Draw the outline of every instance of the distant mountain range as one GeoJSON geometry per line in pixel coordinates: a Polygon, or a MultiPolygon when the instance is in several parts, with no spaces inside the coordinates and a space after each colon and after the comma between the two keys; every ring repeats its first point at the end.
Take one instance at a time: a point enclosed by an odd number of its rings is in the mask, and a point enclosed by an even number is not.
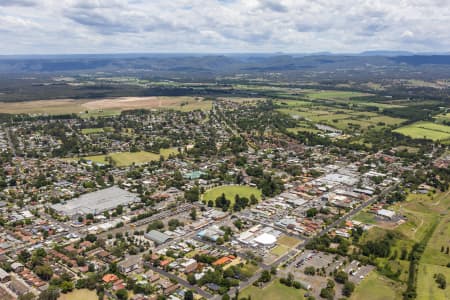
{"type": "Polygon", "coordinates": [[[184,73],[197,72],[217,73],[270,72],[296,71],[303,70],[315,70],[320,71],[326,69],[354,68],[381,67],[409,66],[414,67],[426,65],[450,65],[450,55],[418,54],[402,51],[368,51],[358,54],[290,54],[226,54],[222,55],[204,54],[108,54],[82,55],[54,55],[32,56],[0,56],[0,73],[56,73],[85,71],[119,71],[128,70],[158,72],[180,72],[184,73]]]}

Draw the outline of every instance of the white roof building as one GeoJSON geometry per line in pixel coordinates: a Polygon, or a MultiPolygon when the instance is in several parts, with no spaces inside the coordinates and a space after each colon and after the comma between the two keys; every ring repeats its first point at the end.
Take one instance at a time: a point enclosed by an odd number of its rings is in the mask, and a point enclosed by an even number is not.
{"type": "Polygon", "coordinates": [[[275,244],[277,240],[277,239],[274,235],[267,233],[263,233],[255,238],[254,241],[255,242],[261,245],[266,246],[270,246],[275,244]]]}
{"type": "Polygon", "coordinates": [[[396,215],[395,211],[388,210],[384,209],[381,209],[377,211],[377,215],[391,219],[396,215]]]}

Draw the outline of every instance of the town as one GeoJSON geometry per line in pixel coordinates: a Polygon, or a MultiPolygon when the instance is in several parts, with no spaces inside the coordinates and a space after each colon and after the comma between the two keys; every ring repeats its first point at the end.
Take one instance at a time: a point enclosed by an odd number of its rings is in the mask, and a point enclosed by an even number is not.
{"type": "MultiPolygon", "coordinates": [[[[408,281],[416,262],[411,258],[424,252],[415,245],[430,239],[429,228],[443,226],[440,232],[449,232],[433,215],[447,209],[450,155],[445,143],[408,137],[404,132],[394,132],[405,120],[358,108],[342,108],[342,103],[307,105],[302,101],[273,98],[193,98],[186,102],[181,101],[176,109],[164,107],[129,109],[113,114],[105,113],[104,109],[76,114],[23,114],[4,119],[0,129],[1,164],[0,191],[0,299],[58,299],[61,295],[77,293],[76,299],[261,299],[270,293],[293,294],[300,299],[337,299],[349,297],[375,276],[385,276],[393,286],[407,285],[406,293],[415,292],[415,284],[408,281]],[[371,126],[358,125],[358,117],[363,115],[371,126]],[[326,110],[322,120],[317,110],[326,110]],[[356,117],[344,124],[348,115],[356,117]]],[[[449,267],[448,240],[436,245],[443,264],[449,267]]],[[[324,92],[323,98],[341,100],[337,91],[331,96],[324,92]]]]}

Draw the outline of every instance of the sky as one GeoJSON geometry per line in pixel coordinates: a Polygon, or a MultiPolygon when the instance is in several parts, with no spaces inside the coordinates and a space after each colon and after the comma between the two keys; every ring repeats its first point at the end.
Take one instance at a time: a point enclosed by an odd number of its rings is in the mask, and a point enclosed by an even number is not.
{"type": "Polygon", "coordinates": [[[450,52],[450,0],[214,0],[0,0],[0,54],[56,54],[89,53],[249,53],[261,52],[308,53],[318,52],[353,53],[371,50],[400,50],[418,52],[450,52]]]}

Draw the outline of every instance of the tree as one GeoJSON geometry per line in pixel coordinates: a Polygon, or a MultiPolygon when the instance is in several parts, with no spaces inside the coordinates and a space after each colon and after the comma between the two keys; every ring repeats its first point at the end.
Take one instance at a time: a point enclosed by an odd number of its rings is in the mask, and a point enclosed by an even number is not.
{"type": "Polygon", "coordinates": [[[74,286],[73,282],[69,281],[64,281],[61,285],[61,289],[62,293],[66,293],[72,291],[74,287],[74,286]]]}
{"type": "Polygon", "coordinates": [[[127,300],[128,298],[128,291],[125,289],[121,289],[116,292],[117,299],[118,298],[120,300],[127,300]]]}
{"type": "Polygon", "coordinates": [[[32,293],[31,292],[27,293],[23,295],[19,296],[18,300],[33,300],[37,297],[32,293]]]}
{"type": "Polygon", "coordinates": [[[192,189],[185,191],[185,192],[184,196],[187,201],[193,203],[191,202],[195,202],[199,201],[200,195],[200,190],[198,186],[194,186],[192,189]]]}
{"type": "Polygon", "coordinates": [[[269,282],[271,279],[271,275],[269,271],[268,270],[264,270],[261,274],[261,275],[258,281],[261,282],[269,282]]]}
{"type": "Polygon", "coordinates": [[[343,295],[349,297],[353,292],[355,288],[355,286],[353,282],[348,281],[346,282],[345,283],[342,292],[343,295]]]}
{"type": "Polygon", "coordinates": [[[271,269],[271,271],[270,271],[272,275],[276,275],[277,273],[277,268],[274,266],[272,266],[271,269]]]}
{"type": "Polygon", "coordinates": [[[48,290],[43,291],[39,296],[38,300],[56,300],[59,298],[60,294],[58,288],[51,286],[47,289],[48,290]]]}
{"type": "Polygon", "coordinates": [[[42,280],[49,281],[53,275],[53,271],[51,267],[50,266],[46,264],[47,265],[37,266],[34,270],[34,271],[42,280]]]}
{"type": "Polygon", "coordinates": [[[191,219],[195,221],[196,219],[197,221],[197,213],[196,208],[192,208],[190,214],[191,219]]]}
{"type": "Polygon", "coordinates": [[[314,276],[316,271],[315,268],[316,267],[310,266],[309,266],[305,268],[304,271],[305,274],[308,275],[314,276]]]}
{"type": "Polygon", "coordinates": [[[446,277],[441,273],[440,273],[436,275],[436,279],[435,280],[438,285],[438,287],[442,289],[446,289],[446,277]]]}
{"type": "Polygon", "coordinates": [[[192,300],[194,299],[193,292],[189,290],[190,291],[185,292],[184,296],[184,300],[192,300]]]}
{"type": "Polygon", "coordinates": [[[313,208],[315,207],[311,208],[306,211],[306,215],[308,218],[312,218],[317,215],[318,211],[317,208],[313,208]]]}
{"type": "Polygon", "coordinates": [[[343,284],[348,281],[348,274],[345,272],[341,270],[336,273],[335,277],[334,277],[336,282],[343,284]]]}
{"type": "Polygon", "coordinates": [[[197,281],[196,280],[195,276],[192,274],[188,274],[187,277],[187,281],[192,285],[196,284],[197,281]]]}
{"type": "Polygon", "coordinates": [[[87,236],[86,234],[85,240],[89,241],[89,242],[93,243],[97,240],[97,236],[93,234],[88,234],[87,236]]]}
{"type": "Polygon", "coordinates": [[[25,249],[20,252],[18,257],[19,259],[22,263],[26,263],[31,256],[31,254],[25,249]]]}

